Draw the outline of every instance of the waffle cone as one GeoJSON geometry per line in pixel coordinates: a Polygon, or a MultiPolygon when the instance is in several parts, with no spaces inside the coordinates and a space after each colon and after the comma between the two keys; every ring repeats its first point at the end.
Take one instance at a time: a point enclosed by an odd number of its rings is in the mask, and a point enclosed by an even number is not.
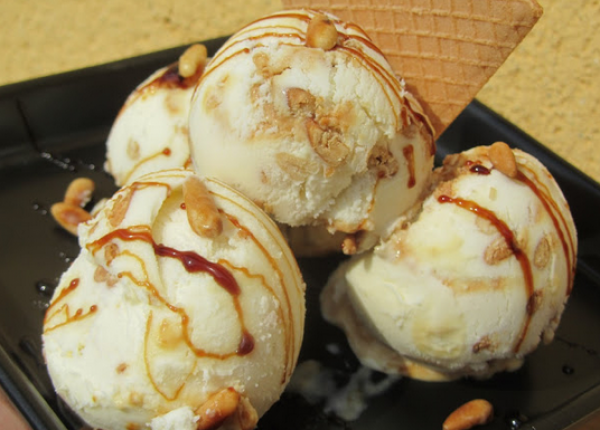
{"type": "Polygon", "coordinates": [[[438,137],[473,99],[479,91],[526,35],[541,16],[542,10],[535,0],[282,0],[286,9],[310,8],[330,12],[345,21],[353,22],[361,26],[384,53],[397,75],[404,78],[408,89],[422,104],[429,117],[438,137]]]}

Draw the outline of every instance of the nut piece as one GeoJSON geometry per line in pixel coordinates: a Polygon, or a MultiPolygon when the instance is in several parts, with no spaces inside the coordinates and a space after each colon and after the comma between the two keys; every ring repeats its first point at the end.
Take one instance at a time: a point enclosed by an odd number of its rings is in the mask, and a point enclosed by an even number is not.
{"type": "Polygon", "coordinates": [[[377,173],[378,177],[392,177],[399,171],[399,163],[389,149],[382,145],[375,145],[372,150],[368,160],[368,169],[374,169],[377,173]]]}
{"type": "Polygon", "coordinates": [[[548,236],[544,236],[537,245],[534,252],[534,258],[533,260],[535,267],[542,269],[547,266],[550,261],[552,252],[551,245],[548,236]]]}
{"type": "Polygon", "coordinates": [[[91,179],[82,177],[83,178],[78,178],[72,181],[67,188],[64,198],[64,202],[68,204],[75,206],[84,207],[91,199],[92,194],[95,188],[95,184],[91,179]]]}
{"type": "Polygon", "coordinates": [[[251,430],[255,428],[257,424],[258,420],[258,415],[255,409],[249,400],[246,396],[241,396],[239,404],[237,410],[236,417],[239,424],[238,428],[241,430],[251,430]]]}
{"type": "Polygon", "coordinates": [[[118,193],[117,197],[115,198],[114,202],[107,215],[109,221],[111,226],[115,227],[119,226],[124,219],[126,215],[133,196],[134,192],[132,188],[128,188],[123,191],[118,193]]]}
{"type": "Polygon", "coordinates": [[[236,412],[237,409],[240,402],[240,395],[236,390],[231,387],[229,387],[218,392],[210,396],[207,401],[198,408],[195,412],[199,417],[197,424],[197,430],[206,430],[215,428],[226,419],[236,412]]]}
{"type": "Polygon", "coordinates": [[[201,237],[214,238],[221,234],[223,226],[221,217],[213,199],[206,188],[203,182],[196,176],[191,176],[185,182],[183,188],[183,193],[188,221],[193,231],[201,237]]]}
{"type": "Polygon", "coordinates": [[[316,14],[311,20],[308,25],[306,33],[306,46],[313,48],[320,48],[324,50],[329,50],[335,47],[337,43],[338,33],[334,23],[324,15],[320,14],[316,14]]]}
{"type": "Polygon", "coordinates": [[[513,255],[513,251],[508,245],[504,237],[497,237],[491,244],[487,246],[484,252],[484,260],[487,264],[492,265],[496,265],[513,255]]]}
{"type": "Polygon", "coordinates": [[[51,213],[56,222],[62,227],[70,233],[76,236],[77,234],[77,227],[79,223],[87,221],[92,218],[90,214],[78,206],[62,202],[51,205],[51,213]]]}
{"type": "Polygon", "coordinates": [[[207,50],[205,46],[200,44],[193,44],[179,57],[179,75],[184,78],[190,77],[196,74],[199,68],[204,65],[207,59],[207,50]]]}
{"type": "Polygon", "coordinates": [[[329,166],[336,167],[343,163],[350,152],[350,149],[343,142],[337,133],[328,129],[322,129],[320,125],[315,121],[309,118],[306,122],[306,127],[310,143],[313,149],[321,159],[329,165],[329,166]]]}
{"type": "Polygon", "coordinates": [[[478,425],[489,423],[493,417],[493,407],[487,400],[477,399],[466,403],[461,406],[449,415],[443,424],[443,430],[466,430],[478,425]]]}
{"type": "Polygon", "coordinates": [[[513,152],[507,144],[503,142],[496,142],[489,147],[488,153],[490,160],[496,169],[505,175],[511,178],[515,178],[517,176],[518,170],[515,157],[513,152]]]}
{"type": "Polygon", "coordinates": [[[344,239],[342,243],[342,252],[346,255],[355,255],[358,249],[357,239],[355,235],[351,234],[348,234],[344,239]]]}
{"type": "Polygon", "coordinates": [[[314,96],[309,92],[305,90],[300,88],[292,87],[287,90],[287,101],[291,111],[294,114],[306,115],[307,116],[313,115],[316,109],[316,100],[314,96]]]}

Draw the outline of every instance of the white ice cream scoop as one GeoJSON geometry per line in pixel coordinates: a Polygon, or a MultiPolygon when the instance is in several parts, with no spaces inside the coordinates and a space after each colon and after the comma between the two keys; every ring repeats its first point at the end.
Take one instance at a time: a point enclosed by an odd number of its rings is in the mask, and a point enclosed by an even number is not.
{"type": "Polygon", "coordinates": [[[162,170],[191,166],[189,146],[188,119],[190,107],[190,102],[194,87],[202,73],[203,69],[202,64],[194,75],[185,78],[179,75],[178,62],[173,65],[159,69],[138,86],[129,96],[114,122],[108,137],[105,168],[114,178],[117,185],[122,186],[132,182],[142,175],[162,170]]]}
{"type": "Polygon", "coordinates": [[[390,223],[419,199],[429,179],[433,162],[434,146],[431,128],[420,107],[393,72],[381,53],[358,26],[338,20],[333,16],[305,10],[289,10],[260,19],[244,28],[227,41],[210,62],[194,93],[190,115],[190,134],[193,165],[202,175],[218,178],[243,192],[281,223],[291,226],[315,225],[346,233],[373,232],[378,236],[389,230],[390,223]]]}
{"type": "Polygon", "coordinates": [[[398,373],[429,380],[443,380],[466,376],[486,377],[497,371],[518,368],[526,354],[534,350],[542,339],[548,341],[552,339],[572,287],[576,260],[577,236],[569,208],[558,186],[548,171],[532,156],[498,142],[490,147],[479,147],[447,158],[443,166],[435,172],[433,188],[421,207],[401,222],[392,236],[372,251],[351,260],[338,269],[331,278],[322,296],[322,308],[326,318],[345,329],[354,350],[364,364],[389,373],[398,373]]]}
{"type": "Polygon", "coordinates": [[[220,422],[243,429],[253,428],[257,419],[279,398],[295,366],[303,335],[305,287],[295,260],[274,223],[255,205],[235,190],[214,180],[200,180],[192,171],[180,169],[164,171],[144,176],[116,193],[91,220],[79,226],[80,255],[63,275],[45,316],[43,336],[44,353],[51,378],[58,394],[92,427],[113,430],[150,427],[155,429],[215,428],[220,422]]]}

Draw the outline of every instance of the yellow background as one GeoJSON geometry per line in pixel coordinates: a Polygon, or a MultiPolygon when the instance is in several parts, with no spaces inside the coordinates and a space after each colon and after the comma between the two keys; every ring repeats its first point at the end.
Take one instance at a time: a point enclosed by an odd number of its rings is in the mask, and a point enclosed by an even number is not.
{"type": "MultiPolygon", "coordinates": [[[[1,0],[0,5],[0,31],[2,46],[0,50],[0,85],[85,67],[232,33],[251,20],[282,8],[279,0],[69,0],[52,1],[42,0],[1,0]]],[[[538,0],[544,9],[544,15],[525,40],[478,95],[479,99],[595,179],[600,182],[600,155],[596,143],[600,138],[599,120],[600,104],[600,0],[538,0]]]]}

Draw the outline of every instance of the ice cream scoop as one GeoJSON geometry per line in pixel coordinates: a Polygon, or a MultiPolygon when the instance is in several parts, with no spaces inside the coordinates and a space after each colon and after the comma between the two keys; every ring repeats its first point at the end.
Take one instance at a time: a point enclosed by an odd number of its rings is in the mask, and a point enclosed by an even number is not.
{"type": "Polygon", "coordinates": [[[306,10],[296,10],[277,13],[255,21],[231,37],[211,60],[194,93],[190,115],[190,132],[192,160],[197,171],[208,177],[215,177],[238,189],[255,201],[279,222],[293,227],[309,225],[323,226],[331,232],[340,231],[345,233],[374,232],[377,236],[385,234],[391,222],[419,199],[429,179],[433,162],[434,146],[431,127],[415,99],[405,90],[403,81],[396,77],[382,54],[358,26],[338,20],[333,16],[306,10]]]}
{"type": "Polygon", "coordinates": [[[537,347],[541,339],[548,341],[552,339],[572,287],[576,260],[577,236],[568,205],[552,176],[534,157],[500,142],[489,147],[478,147],[457,155],[449,156],[434,175],[434,186],[421,207],[401,220],[392,236],[374,249],[343,264],[332,276],[322,295],[322,309],[326,318],[344,329],[355,352],[365,365],[390,373],[397,373],[428,380],[447,380],[464,376],[487,377],[497,371],[519,368],[525,356],[537,347]]]}
{"type": "Polygon", "coordinates": [[[213,180],[200,180],[192,171],[180,169],[164,171],[144,176],[118,191],[90,221],[79,225],[80,254],[62,277],[46,314],[43,333],[44,354],[52,381],[58,394],[92,427],[113,430],[150,427],[154,430],[217,428],[221,423],[228,428],[252,429],[258,418],[279,398],[295,366],[303,335],[304,307],[304,283],[293,255],[272,220],[244,196],[225,185],[213,180]]]}
{"type": "Polygon", "coordinates": [[[114,122],[108,137],[105,168],[114,178],[117,185],[121,186],[131,182],[144,174],[163,170],[190,166],[188,122],[190,102],[194,87],[203,71],[203,64],[198,65],[197,70],[192,75],[185,77],[180,75],[178,62],[170,66],[159,69],[138,86],[129,96],[114,122]]]}

